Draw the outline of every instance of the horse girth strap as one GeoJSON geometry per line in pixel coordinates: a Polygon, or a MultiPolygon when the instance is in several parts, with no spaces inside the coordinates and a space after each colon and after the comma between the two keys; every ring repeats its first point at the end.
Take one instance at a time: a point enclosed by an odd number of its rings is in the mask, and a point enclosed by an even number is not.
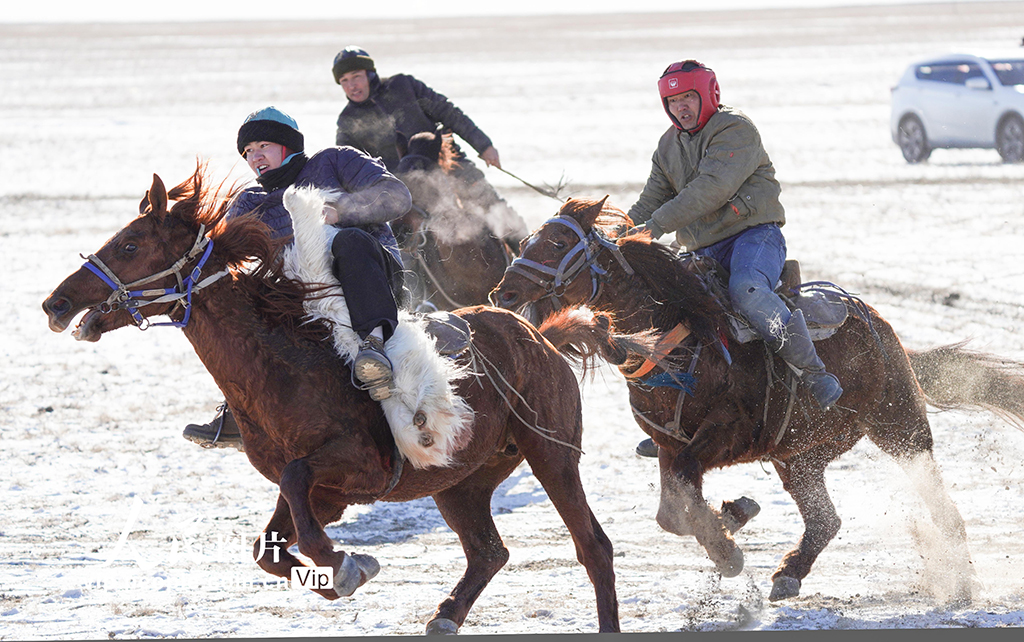
{"type": "Polygon", "coordinates": [[[639,379],[650,372],[691,334],[690,330],[684,323],[680,323],[660,337],[651,354],[635,371],[627,372],[622,366],[618,367],[626,379],[639,379]]]}

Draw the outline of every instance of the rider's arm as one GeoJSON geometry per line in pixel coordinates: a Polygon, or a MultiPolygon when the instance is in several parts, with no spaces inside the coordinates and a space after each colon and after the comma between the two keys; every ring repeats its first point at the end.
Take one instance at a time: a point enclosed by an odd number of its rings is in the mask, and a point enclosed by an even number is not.
{"type": "Polygon", "coordinates": [[[481,154],[492,146],[492,141],[478,126],[445,96],[435,91],[422,82],[408,75],[409,81],[421,109],[428,117],[450,129],[481,154]]]}
{"type": "MultiPolygon", "coordinates": [[[[675,196],[675,192],[659,162],[659,156],[656,151],[652,160],[652,170],[642,191],[637,201],[628,211],[628,215],[636,226],[647,223],[655,211],[675,196]]],[[[651,226],[653,236],[657,237],[662,235],[665,231],[655,226],[651,226]]]]}
{"type": "Polygon", "coordinates": [[[399,180],[392,175],[377,161],[362,153],[350,148],[337,151],[334,161],[339,184],[344,191],[338,195],[332,204],[338,215],[337,224],[343,226],[362,225],[388,222],[406,214],[412,206],[412,199],[408,188],[399,180]]]}

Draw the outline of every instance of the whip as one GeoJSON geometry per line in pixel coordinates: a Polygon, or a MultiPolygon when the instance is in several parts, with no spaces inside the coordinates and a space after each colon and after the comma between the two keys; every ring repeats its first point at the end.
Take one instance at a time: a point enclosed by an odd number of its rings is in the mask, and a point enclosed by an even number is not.
{"type": "Polygon", "coordinates": [[[563,202],[558,193],[567,186],[563,173],[556,186],[552,187],[548,185],[543,188],[538,187],[517,176],[501,167],[496,167],[501,171],[541,194],[561,202],[563,202]]]}

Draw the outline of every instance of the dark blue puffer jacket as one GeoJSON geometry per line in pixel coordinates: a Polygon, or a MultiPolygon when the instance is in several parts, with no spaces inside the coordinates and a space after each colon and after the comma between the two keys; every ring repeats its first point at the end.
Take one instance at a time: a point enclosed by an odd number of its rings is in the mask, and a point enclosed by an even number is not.
{"type": "MultiPolygon", "coordinates": [[[[322,189],[339,191],[337,198],[332,204],[339,213],[339,226],[358,226],[370,233],[397,259],[400,255],[397,243],[388,222],[406,214],[411,206],[411,197],[405,185],[386,170],[381,163],[350,147],[326,148],[310,157],[295,178],[293,184],[300,187],[312,186],[322,189]]],[[[239,192],[228,208],[228,218],[257,210],[261,218],[272,230],[275,237],[283,237],[292,235],[291,218],[283,204],[284,187],[267,192],[262,185],[256,185],[239,192]]]]}
{"type": "Polygon", "coordinates": [[[456,134],[480,153],[492,145],[488,136],[467,116],[446,97],[410,75],[399,74],[382,80],[375,76],[370,83],[370,96],[361,103],[349,102],[340,114],[337,121],[336,144],[353,146],[383,160],[388,170],[395,171],[399,161],[397,146],[398,133],[408,139],[420,132],[436,132],[439,125],[456,134]]]}

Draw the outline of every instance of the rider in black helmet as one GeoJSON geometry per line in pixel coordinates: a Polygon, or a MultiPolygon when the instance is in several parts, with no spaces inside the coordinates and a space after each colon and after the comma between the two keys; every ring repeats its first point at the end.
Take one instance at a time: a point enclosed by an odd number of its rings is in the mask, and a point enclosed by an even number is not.
{"type": "MultiPolygon", "coordinates": [[[[399,139],[407,141],[417,134],[424,132],[443,134],[453,133],[472,146],[487,165],[502,168],[499,155],[488,136],[467,116],[447,98],[411,75],[397,74],[383,79],[377,74],[374,61],[364,49],[349,45],[335,56],[332,68],[333,77],[345,92],[348,102],[337,119],[336,144],[352,146],[382,160],[389,171],[396,172],[399,161],[399,139]]],[[[528,232],[525,223],[486,180],[483,173],[452,140],[457,167],[452,174],[473,188],[472,192],[480,195],[480,206],[498,213],[501,221],[492,221],[495,231],[516,248],[528,232]]]]}

